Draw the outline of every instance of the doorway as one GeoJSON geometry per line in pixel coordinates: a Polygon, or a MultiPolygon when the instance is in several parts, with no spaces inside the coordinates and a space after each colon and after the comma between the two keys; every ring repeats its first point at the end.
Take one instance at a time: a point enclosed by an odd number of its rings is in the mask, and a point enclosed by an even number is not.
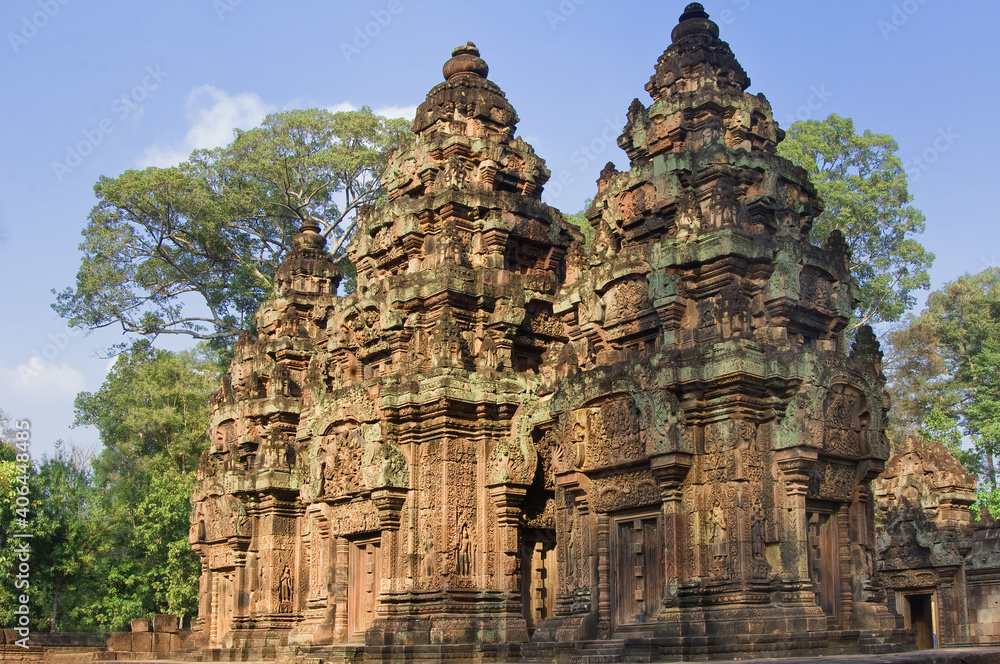
{"type": "Polygon", "coordinates": [[[659,609],[664,596],[664,551],[665,547],[661,517],[658,513],[617,518],[613,523],[611,565],[611,595],[614,626],[619,627],[643,624],[655,616],[659,609]]]}
{"type": "Polygon", "coordinates": [[[813,582],[816,593],[816,602],[827,615],[831,628],[839,624],[841,591],[839,533],[839,522],[837,513],[817,510],[808,515],[808,560],[810,577],[813,582]]]}
{"type": "Polygon", "coordinates": [[[381,559],[380,538],[350,542],[348,578],[348,620],[349,638],[354,639],[363,638],[366,630],[375,618],[380,582],[381,559]]]}
{"type": "Polygon", "coordinates": [[[905,626],[916,630],[916,640],[918,649],[930,649],[935,647],[934,638],[932,594],[926,593],[924,594],[913,594],[905,596],[908,611],[904,614],[905,626]]]}
{"type": "Polygon", "coordinates": [[[542,622],[553,615],[557,585],[557,572],[555,542],[555,531],[546,529],[524,531],[522,540],[521,581],[522,610],[530,634],[542,622]]]}

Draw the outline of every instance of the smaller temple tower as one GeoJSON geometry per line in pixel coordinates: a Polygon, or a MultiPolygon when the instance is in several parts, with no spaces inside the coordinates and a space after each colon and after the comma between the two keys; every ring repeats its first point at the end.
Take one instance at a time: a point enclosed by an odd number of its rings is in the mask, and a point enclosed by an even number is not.
{"type": "Polygon", "coordinates": [[[996,585],[1000,574],[1000,529],[987,513],[977,521],[971,519],[970,508],[976,500],[976,480],[942,444],[911,437],[904,441],[887,463],[885,471],[873,484],[880,524],[878,541],[878,569],[889,592],[889,602],[903,617],[905,626],[917,630],[917,647],[925,648],[1000,643],[1000,631],[996,627],[1000,618],[1000,588],[996,585]]]}

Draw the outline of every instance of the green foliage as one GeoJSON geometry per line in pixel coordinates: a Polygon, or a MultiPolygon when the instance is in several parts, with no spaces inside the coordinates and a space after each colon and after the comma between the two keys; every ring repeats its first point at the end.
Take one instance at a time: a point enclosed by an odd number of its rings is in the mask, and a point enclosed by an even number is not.
{"type": "Polygon", "coordinates": [[[592,199],[587,199],[582,210],[572,214],[565,215],[565,219],[571,224],[579,229],[584,234],[584,248],[588,253],[594,241],[595,232],[589,221],[584,213],[591,207],[592,199]]]}
{"type": "MultiPolygon", "coordinates": [[[[997,502],[997,481],[996,458],[1000,450],[1000,269],[992,268],[974,275],[966,275],[930,294],[925,311],[889,336],[891,362],[886,365],[895,404],[893,412],[899,432],[918,431],[949,446],[970,471],[980,474],[980,499],[987,508],[997,502]],[[960,440],[966,442],[965,449],[957,449],[960,440]]],[[[993,513],[1000,516],[1000,509],[993,513]]]]}
{"type": "Polygon", "coordinates": [[[844,233],[852,253],[851,269],[860,286],[860,297],[852,329],[864,324],[897,321],[916,302],[911,291],[930,287],[928,272],[934,258],[914,237],[925,229],[925,216],[912,206],[904,166],[897,155],[898,145],[890,135],[868,131],[856,135],[853,120],[832,114],[824,121],[813,120],[792,124],[777,153],[806,170],[825,204],[824,212],[815,220],[811,231],[812,241],[821,245],[834,229],[844,233]]]}
{"type": "Polygon", "coordinates": [[[218,366],[205,348],[178,353],[154,349],[148,341],[141,340],[119,356],[100,389],[96,393],[82,392],[76,399],[76,425],[94,425],[100,433],[105,449],[95,462],[98,484],[105,484],[113,479],[119,481],[133,473],[143,474],[149,464],[168,458],[181,475],[195,470],[201,450],[207,449],[208,397],[215,388],[218,376],[218,366]]]}
{"type": "Polygon", "coordinates": [[[241,331],[251,329],[257,306],[272,289],[274,271],[292,247],[291,240],[304,219],[317,219],[334,240],[332,248],[336,254],[353,230],[358,207],[378,202],[382,194],[380,178],[388,153],[408,138],[408,122],[383,118],[366,109],[338,114],[323,110],[299,110],[271,114],[259,128],[237,132],[233,143],[223,148],[195,151],[186,162],[176,167],[128,171],[115,178],[101,177],[94,188],[99,202],[89,215],[76,286],[58,293],[54,309],[74,326],[92,329],[118,325],[126,332],[152,339],[161,334],[178,334],[215,342],[216,350],[227,347],[241,331]]]}
{"type": "Polygon", "coordinates": [[[99,624],[122,629],[130,619],[162,611],[191,616],[197,608],[198,559],[188,545],[188,518],[195,471],[200,453],[208,447],[208,399],[218,381],[218,365],[203,347],[196,351],[176,353],[153,349],[147,341],[141,341],[119,357],[103,386],[95,393],[81,393],[77,399],[77,424],[92,424],[98,429],[105,447],[94,463],[96,488],[100,494],[100,520],[108,552],[102,566],[104,578],[110,579],[104,592],[93,598],[90,608],[99,624]]]}

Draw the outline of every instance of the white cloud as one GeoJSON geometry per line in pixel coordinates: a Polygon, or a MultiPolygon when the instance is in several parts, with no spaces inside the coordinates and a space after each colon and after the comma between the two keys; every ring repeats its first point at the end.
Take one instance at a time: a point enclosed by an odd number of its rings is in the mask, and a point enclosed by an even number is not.
{"type": "MultiPolygon", "coordinates": [[[[268,114],[280,110],[278,106],[266,103],[255,93],[243,93],[231,95],[208,84],[193,89],[185,103],[185,114],[189,127],[181,143],[172,145],[156,144],[145,149],[136,161],[137,168],[175,166],[187,159],[193,150],[220,147],[232,141],[234,128],[249,129],[260,124],[268,114]]],[[[392,118],[414,119],[417,105],[402,106],[392,105],[373,109],[374,113],[392,118]]],[[[332,112],[353,111],[359,108],[348,100],[326,108],[332,112]]],[[[301,103],[291,103],[281,108],[297,108],[301,103]]]]}
{"type": "Polygon", "coordinates": [[[136,161],[140,168],[151,166],[163,167],[177,165],[186,159],[193,150],[224,146],[233,139],[233,128],[248,129],[260,124],[267,114],[279,110],[275,106],[265,103],[258,95],[251,93],[230,94],[205,83],[191,91],[186,103],[185,115],[190,127],[179,145],[154,145],[146,149],[136,161]]]}
{"type": "Polygon", "coordinates": [[[373,109],[375,114],[384,116],[390,118],[401,118],[410,120],[414,119],[418,105],[411,105],[409,106],[390,106],[373,109]]]}
{"type": "Polygon", "coordinates": [[[86,381],[83,374],[66,363],[47,362],[40,357],[35,356],[13,368],[8,368],[0,365],[0,396],[9,399],[31,395],[45,395],[66,394],[74,396],[85,388],[86,381]]]}

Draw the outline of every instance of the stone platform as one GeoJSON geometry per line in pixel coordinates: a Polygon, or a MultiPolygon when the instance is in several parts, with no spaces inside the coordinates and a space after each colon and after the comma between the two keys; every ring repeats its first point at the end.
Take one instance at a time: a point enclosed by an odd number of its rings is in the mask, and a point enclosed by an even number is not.
{"type": "MultiPolygon", "coordinates": [[[[780,662],[780,664],[991,664],[1000,663],[1000,648],[954,648],[916,651],[905,653],[824,656],[808,657],[772,658],[741,660],[744,664],[752,664],[764,662],[780,662]]],[[[601,658],[591,657],[590,662],[650,661],[650,664],[674,664],[683,661],[674,659],[638,660],[615,658],[601,658]]],[[[130,660],[132,664],[190,664],[189,660],[130,660]]],[[[78,660],[90,664],[109,664],[120,660],[108,660],[92,659],[91,656],[78,660]]],[[[338,660],[313,659],[310,664],[332,664],[338,660]]],[[[454,660],[454,664],[471,664],[478,660],[454,660]]],[[[277,664],[273,662],[247,662],[243,664],[277,664]]],[[[59,659],[66,664],[77,664],[64,659],[59,659]]],[[[722,660],[700,660],[704,661],[724,661],[722,660]]],[[[0,661],[7,661],[1,657],[0,661]]]]}

